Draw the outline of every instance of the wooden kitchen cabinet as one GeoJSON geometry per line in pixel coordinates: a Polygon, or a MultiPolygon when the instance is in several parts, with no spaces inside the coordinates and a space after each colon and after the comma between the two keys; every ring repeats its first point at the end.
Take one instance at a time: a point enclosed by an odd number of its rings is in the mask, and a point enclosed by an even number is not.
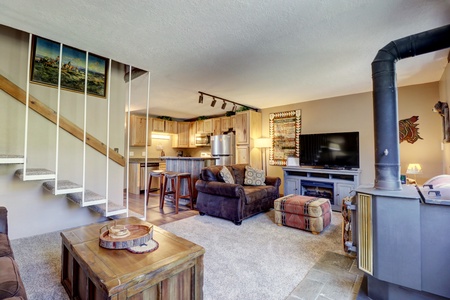
{"type": "Polygon", "coordinates": [[[223,132],[227,132],[231,129],[232,130],[234,130],[232,122],[232,118],[230,117],[221,117],[221,131],[223,132]]]}
{"type": "Polygon", "coordinates": [[[218,135],[222,134],[221,125],[221,118],[214,118],[212,119],[213,125],[213,129],[212,131],[213,135],[218,135]]]}
{"type": "Polygon", "coordinates": [[[178,132],[178,134],[172,137],[172,146],[176,148],[189,148],[190,136],[190,122],[177,122],[178,132]]]}
{"type": "MultiPolygon", "coordinates": [[[[146,146],[146,133],[147,120],[146,116],[138,115],[131,115],[130,118],[130,145],[133,146],[146,146]]],[[[149,138],[148,139],[148,143],[147,145],[150,146],[151,144],[151,131],[149,127],[148,134],[149,138]]]]}
{"type": "Polygon", "coordinates": [[[195,136],[197,131],[197,122],[193,121],[194,122],[190,122],[189,127],[189,147],[191,148],[195,148],[196,146],[195,136]]]}
{"type": "Polygon", "coordinates": [[[242,152],[237,154],[237,159],[238,163],[248,163],[256,168],[262,168],[261,161],[261,149],[255,148],[253,146],[253,141],[262,136],[261,126],[262,128],[261,119],[261,113],[251,110],[236,113],[235,118],[235,126],[234,126],[236,141],[237,148],[237,152],[242,152]],[[242,158],[241,162],[238,161],[242,158]],[[244,154],[244,149],[246,151],[244,154]]]}
{"type": "Polygon", "coordinates": [[[206,133],[212,133],[213,131],[213,124],[212,120],[214,119],[205,119],[207,120],[203,120],[203,132],[206,133]]]}
{"type": "Polygon", "coordinates": [[[204,133],[204,120],[199,120],[197,121],[196,122],[197,126],[197,130],[196,133],[201,134],[199,133],[204,133]]]}
{"type": "Polygon", "coordinates": [[[152,124],[152,130],[150,131],[157,132],[165,132],[165,120],[156,118],[151,118],[152,124]]]}
{"type": "Polygon", "coordinates": [[[250,110],[245,111],[236,113],[235,118],[236,123],[234,129],[236,133],[236,144],[250,144],[252,139],[256,139],[261,137],[261,113],[250,110]]]}
{"type": "Polygon", "coordinates": [[[178,133],[177,122],[178,121],[173,121],[165,120],[165,133],[173,134],[177,134],[178,133]]]}

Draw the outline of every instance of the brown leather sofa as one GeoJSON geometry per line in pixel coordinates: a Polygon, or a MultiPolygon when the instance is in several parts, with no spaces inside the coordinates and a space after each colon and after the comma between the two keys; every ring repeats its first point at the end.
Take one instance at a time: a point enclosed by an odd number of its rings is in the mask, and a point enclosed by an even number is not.
{"type": "Polygon", "coordinates": [[[17,300],[21,299],[26,300],[27,298],[26,292],[20,276],[18,267],[13,254],[8,235],[7,209],[4,207],[0,207],[0,299],[17,300]]]}
{"type": "Polygon", "coordinates": [[[219,171],[225,166],[210,166],[202,169],[199,178],[196,182],[195,187],[198,192],[196,207],[201,215],[208,215],[230,220],[237,225],[241,224],[243,220],[258,213],[270,210],[273,207],[275,199],[279,198],[279,187],[281,183],[281,179],[277,177],[265,177],[265,185],[258,186],[250,185],[244,185],[245,171],[246,164],[237,164],[226,166],[234,177],[235,184],[225,182],[219,171]]]}

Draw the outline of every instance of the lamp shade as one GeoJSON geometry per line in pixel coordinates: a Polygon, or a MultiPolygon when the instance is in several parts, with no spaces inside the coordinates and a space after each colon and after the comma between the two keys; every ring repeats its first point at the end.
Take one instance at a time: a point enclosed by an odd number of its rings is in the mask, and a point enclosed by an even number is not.
{"type": "Polygon", "coordinates": [[[420,164],[416,163],[413,163],[409,164],[407,169],[406,172],[408,174],[418,174],[422,173],[422,169],[420,164]]]}
{"type": "Polygon", "coordinates": [[[270,138],[259,138],[255,140],[254,146],[257,148],[270,148],[272,145],[272,139],[270,138]]]}

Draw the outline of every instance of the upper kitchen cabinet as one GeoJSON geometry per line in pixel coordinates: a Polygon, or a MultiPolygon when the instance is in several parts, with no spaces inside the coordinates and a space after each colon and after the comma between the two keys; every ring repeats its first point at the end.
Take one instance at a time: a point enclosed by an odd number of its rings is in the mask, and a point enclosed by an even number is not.
{"type": "Polygon", "coordinates": [[[221,122],[221,131],[223,132],[227,132],[230,130],[234,130],[234,126],[233,122],[235,121],[235,117],[233,116],[231,117],[222,117],[220,118],[221,122]]]}
{"type": "Polygon", "coordinates": [[[196,125],[197,129],[196,134],[197,132],[199,134],[204,133],[204,120],[198,120],[196,121],[197,127],[196,125]]]}
{"type": "Polygon", "coordinates": [[[165,120],[157,118],[150,118],[152,126],[152,131],[155,132],[165,133],[172,134],[176,134],[178,131],[177,127],[177,123],[178,122],[174,121],[165,120]]]}
{"type": "MultiPolygon", "coordinates": [[[[138,115],[131,115],[130,118],[130,146],[146,146],[146,132],[147,120],[146,116],[138,115]]],[[[148,134],[149,135],[148,142],[148,146],[152,145],[151,144],[151,134],[150,136],[151,131],[149,127],[148,134]]]]}
{"type": "MultiPolygon", "coordinates": [[[[191,122],[177,122],[178,132],[178,134],[173,136],[172,139],[172,146],[175,148],[189,148],[191,145],[190,140],[191,130],[191,122]]],[[[194,134],[195,136],[195,131],[194,134]]]]}
{"type": "Polygon", "coordinates": [[[235,118],[235,123],[234,128],[236,135],[236,144],[238,145],[242,144],[245,145],[250,144],[252,139],[256,139],[261,137],[261,113],[251,110],[236,113],[235,118]]]}
{"type": "Polygon", "coordinates": [[[152,125],[152,131],[155,132],[165,132],[165,120],[156,118],[150,118],[152,125]]]}
{"type": "Polygon", "coordinates": [[[213,118],[212,121],[212,131],[213,135],[218,135],[222,134],[221,125],[221,118],[213,118]]]}
{"type": "Polygon", "coordinates": [[[212,119],[206,119],[205,121],[204,119],[203,126],[203,132],[206,133],[212,133],[213,131],[213,127],[212,123],[213,125],[212,119]]]}
{"type": "Polygon", "coordinates": [[[177,134],[178,133],[177,122],[178,121],[173,121],[165,120],[165,133],[173,134],[177,134]]]}

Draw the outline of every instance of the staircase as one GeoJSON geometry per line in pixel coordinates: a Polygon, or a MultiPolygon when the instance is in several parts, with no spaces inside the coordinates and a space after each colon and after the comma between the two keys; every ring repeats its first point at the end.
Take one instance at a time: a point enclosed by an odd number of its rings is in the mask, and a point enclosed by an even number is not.
{"type": "MultiPolygon", "coordinates": [[[[67,199],[83,207],[87,207],[93,211],[109,218],[118,218],[132,215],[141,218],[146,218],[146,206],[142,214],[132,213],[128,208],[128,197],[125,197],[126,206],[124,200],[123,190],[128,186],[122,188],[120,193],[116,195],[108,195],[109,173],[109,166],[112,162],[123,169],[127,166],[124,157],[109,147],[109,137],[106,144],[86,132],[86,124],[81,128],[61,115],[59,110],[60,96],[60,82],[58,86],[58,109],[53,109],[29,93],[29,81],[25,91],[0,74],[0,89],[7,94],[24,105],[25,112],[24,154],[0,154],[0,165],[22,164],[22,168],[15,170],[14,176],[23,181],[42,181],[42,186],[45,191],[53,195],[66,195],[67,199]],[[35,167],[31,168],[27,165],[40,165],[35,161],[31,162],[31,157],[28,152],[33,151],[27,144],[29,139],[28,128],[35,126],[29,117],[30,110],[56,125],[56,140],[55,171],[45,168],[35,167]],[[58,142],[61,134],[71,134],[75,138],[82,142],[83,151],[82,158],[82,183],[73,182],[69,179],[60,179],[59,169],[60,157],[58,142]],[[86,150],[87,146],[103,155],[105,159],[104,177],[106,181],[105,195],[85,188],[86,168],[86,150]]],[[[109,90],[108,94],[108,111],[107,126],[109,135],[109,90]]],[[[85,104],[84,118],[86,118],[86,102],[85,104]]],[[[85,101],[87,101],[87,91],[85,91],[85,101]]],[[[110,88],[110,80],[106,85],[110,88]]],[[[108,79],[112,78],[110,72],[108,79]]],[[[31,36],[29,46],[31,47],[31,36]]],[[[108,64],[111,66],[111,59],[108,64]]]]}

